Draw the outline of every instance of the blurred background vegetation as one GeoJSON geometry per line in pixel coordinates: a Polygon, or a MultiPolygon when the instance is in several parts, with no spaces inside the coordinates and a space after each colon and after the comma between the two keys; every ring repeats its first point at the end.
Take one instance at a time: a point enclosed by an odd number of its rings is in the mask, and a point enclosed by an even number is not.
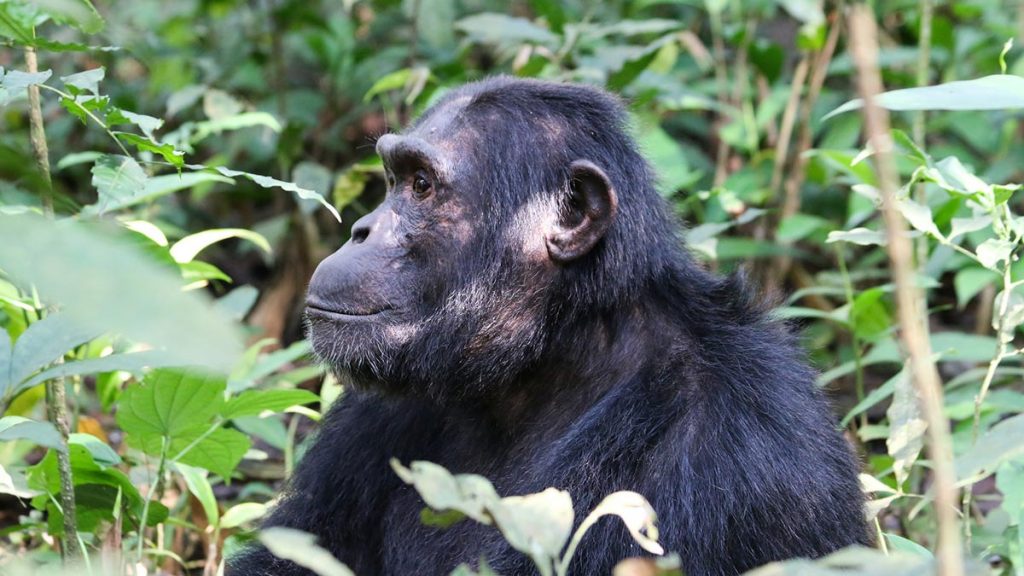
{"type": "MultiPolygon", "coordinates": [[[[310,359],[300,320],[305,286],[317,262],[345,242],[352,223],[381,200],[386,185],[373,141],[387,131],[398,130],[449,89],[487,75],[505,74],[595,84],[621,94],[630,109],[636,138],[660,177],[658,188],[687,226],[686,241],[707,266],[725,272],[744,266],[799,332],[849,438],[863,454],[865,487],[881,549],[931,559],[937,536],[930,463],[923,458],[924,420],[903,365],[878,200],[878,181],[858,112],[827,114],[858,96],[846,15],[851,3],[808,0],[618,0],[614,1],[318,0],[0,0],[0,325],[9,337],[0,339],[0,528],[3,563],[52,564],[84,547],[94,570],[140,565],[174,574],[215,573],[224,556],[246,540],[293,465],[321,412],[343,390],[310,359]],[[206,398],[203,409],[173,403],[176,392],[206,398]],[[225,377],[160,367],[202,364],[225,377]]],[[[902,183],[900,211],[913,230],[918,286],[926,291],[928,328],[945,390],[944,415],[951,424],[965,551],[989,573],[1024,575],[1024,397],[1017,331],[1024,318],[1023,269],[1016,256],[1024,232],[1013,182],[1021,180],[1024,53],[1011,43],[1024,35],[1024,3],[1013,0],[889,0],[870,4],[879,27],[879,63],[887,90],[943,84],[946,91],[887,94],[880,102],[893,112],[894,157],[902,183]]]]}

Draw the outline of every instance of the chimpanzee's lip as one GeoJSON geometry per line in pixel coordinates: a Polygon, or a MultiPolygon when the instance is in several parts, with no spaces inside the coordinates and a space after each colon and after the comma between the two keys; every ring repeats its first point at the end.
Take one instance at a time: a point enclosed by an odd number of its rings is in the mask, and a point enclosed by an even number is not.
{"type": "Polygon", "coordinates": [[[391,309],[384,307],[379,309],[363,311],[347,310],[332,308],[328,308],[318,304],[306,301],[306,311],[310,316],[331,318],[341,320],[364,319],[380,315],[391,309]]]}

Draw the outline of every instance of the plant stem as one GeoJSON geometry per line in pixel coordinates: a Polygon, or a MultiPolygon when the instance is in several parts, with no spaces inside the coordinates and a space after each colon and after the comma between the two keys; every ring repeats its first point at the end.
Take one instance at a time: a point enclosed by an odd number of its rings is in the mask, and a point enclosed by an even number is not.
{"type": "MultiPolygon", "coordinates": [[[[42,196],[42,206],[45,215],[53,217],[53,195],[51,175],[48,153],[48,148],[42,116],[40,94],[38,85],[32,84],[28,88],[30,131],[30,140],[39,172],[44,181],[44,188],[42,196]]],[[[38,64],[35,49],[30,47],[25,49],[25,56],[27,72],[33,74],[38,73],[38,64]]]]}
{"type": "Polygon", "coordinates": [[[872,10],[868,6],[859,5],[853,8],[850,18],[851,50],[857,73],[857,85],[864,102],[863,114],[866,136],[878,152],[874,157],[881,195],[891,269],[895,286],[900,329],[912,378],[921,400],[923,412],[928,423],[929,451],[933,472],[938,532],[937,560],[939,576],[963,576],[963,558],[959,537],[956,489],[949,424],[944,415],[941,382],[934,362],[925,324],[926,316],[922,318],[923,295],[915,283],[915,270],[911,241],[905,236],[906,226],[896,206],[898,174],[891,155],[892,144],[887,111],[877,105],[875,99],[883,89],[878,63],[877,29],[872,10]]]}
{"type": "MultiPolygon", "coordinates": [[[[66,403],[66,391],[63,378],[57,378],[47,382],[45,386],[45,401],[48,420],[54,425],[61,437],[60,447],[56,453],[57,458],[64,532],[63,551],[64,560],[68,563],[77,563],[83,559],[83,550],[77,530],[74,485],[68,442],[70,431],[66,403]]],[[[32,85],[28,87],[29,104],[30,138],[37,165],[44,182],[44,192],[42,198],[43,212],[52,219],[54,211],[53,207],[52,184],[48,154],[48,150],[42,116],[40,94],[37,85],[32,85]]],[[[27,72],[33,74],[39,72],[35,49],[27,48],[25,54],[27,72]]]]}
{"type": "Polygon", "coordinates": [[[125,156],[132,156],[124,145],[102,120],[91,111],[84,107],[76,101],[73,96],[53,87],[43,84],[33,85],[35,86],[50,91],[67,100],[86,115],[103,129],[115,142],[125,156]]]}
{"type": "Polygon", "coordinates": [[[162,438],[162,443],[156,476],[151,485],[145,500],[138,530],[138,534],[136,566],[142,565],[143,553],[145,541],[145,531],[147,526],[150,504],[155,494],[159,494],[165,473],[168,452],[170,444],[170,439],[167,435],[162,438]]]}
{"type": "MultiPolygon", "coordinates": [[[[927,85],[929,81],[929,65],[931,48],[932,28],[933,0],[920,0],[919,6],[921,13],[916,71],[916,83],[918,87],[927,85]]],[[[925,149],[926,121],[926,113],[923,109],[914,113],[912,131],[914,142],[923,150],[925,149]]],[[[928,235],[922,235],[916,243],[918,267],[923,268],[928,258],[928,235]]],[[[923,183],[918,183],[915,189],[915,198],[918,204],[926,205],[926,190],[923,183]]]]}
{"type": "MultiPolygon", "coordinates": [[[[863,401],[865,395],[864,378],[861,344],[855,329],[851,333],[855,367],[855,390],[858,402],[863,401]]],[[[843,281],[845,294],[848,305],[852,307],[855,299],[853,287],[848,271],[842,247],[837,244],[836,249],[838,267],[843,281]]],[[[867,425],[867,414],[865,412],[861,414],[860,423],[861,429],[867,425]]]]}

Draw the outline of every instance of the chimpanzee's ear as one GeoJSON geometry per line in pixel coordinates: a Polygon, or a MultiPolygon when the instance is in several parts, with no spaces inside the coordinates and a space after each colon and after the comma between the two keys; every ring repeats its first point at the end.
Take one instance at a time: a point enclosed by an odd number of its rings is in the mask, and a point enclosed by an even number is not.
{"type": "Polygon", "coordinates": [[[569,197],[562,200],[557,224],[547,233],[546,242],[550,257],[556,262],[567,263],[588,253],[605,234],[615,217],[617,210],[617,196],[607,175],[595,164],[587,160],[577,160],[570,165],[569,197]]]}

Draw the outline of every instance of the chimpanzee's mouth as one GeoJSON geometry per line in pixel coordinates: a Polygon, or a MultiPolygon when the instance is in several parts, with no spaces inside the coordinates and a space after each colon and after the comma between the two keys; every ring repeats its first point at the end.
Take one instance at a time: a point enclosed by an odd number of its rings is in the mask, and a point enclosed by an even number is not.
{"type": "Polygon", "coordinates": [[[306,313],[312,317],[319,317],[323,318],[341,320],[364,319],[380,315],[391,309],[387,307],[383,307],[378,309],[351,309],[329,308],[306,301],[306,313]]]}

